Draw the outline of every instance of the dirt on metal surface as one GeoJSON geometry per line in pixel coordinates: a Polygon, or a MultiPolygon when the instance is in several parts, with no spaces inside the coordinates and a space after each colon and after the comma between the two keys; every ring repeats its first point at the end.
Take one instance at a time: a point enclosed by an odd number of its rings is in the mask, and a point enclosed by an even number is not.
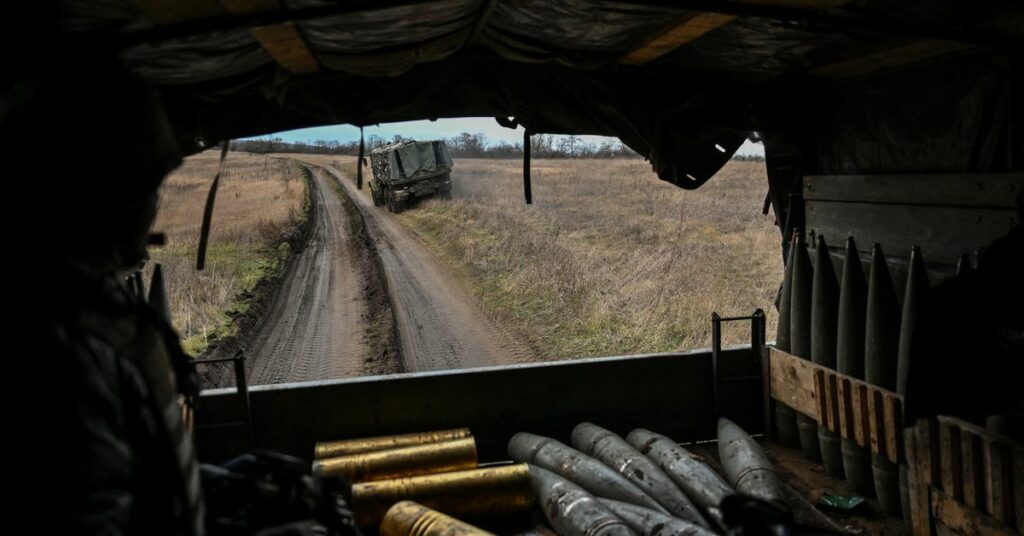
{"type": "Polygon", "coordinates": [[[368,307],[364,289],[367,267],[350,253],[360,247],[341,198],[331,187],[330,180],[318,168],[311,168],[310,194],[312,203],[307,244],[292,263],[278,290],[273,303],[250,340],[247,352],[250,361],[249,380],[252,385],[326,379],[361,375],[364,371],[368,307]]]}
{"type": "Polygon", "coordinates": [[[515,338],[490,321],[467,292],[454,279],[438,259],[411,233],[385,211],[373,206],[368,196],[360,195],[352,181],[335,168],[329,166],[320,168],[333,176],[361,215],[383,269],[399,335],[403,368],[406,372],[449,369],[504,364],[530,360],[530,351],[515,338]]]}

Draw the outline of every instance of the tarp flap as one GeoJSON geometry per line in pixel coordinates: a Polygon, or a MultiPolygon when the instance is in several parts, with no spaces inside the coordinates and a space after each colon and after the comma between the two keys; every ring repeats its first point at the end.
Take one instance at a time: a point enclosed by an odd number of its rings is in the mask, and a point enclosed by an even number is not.
{"type": "Polygon", "coordinates": [[[786,134],[805,156],[818,153],[807,145],[820,145],[820,163],[803,162],[803,172],[819,166],[838,173],[941,170],[1009,166],[1010,123],[1018,120],[1020,106],[1006,108],[1009,81],[1019,69],[990,63],[1021,51],[1020,24],[1024,3],[995,0],[762,0],[747,2],[712,0],[683,4],[602,0],[440,0],[418,3],[281,0],[285,9],[258,14],[259,22],[238,23],[226,6],[244,10],[246,4],[196,0],[185,4],[120,0],[65,1],[65,27],[76,32],[106,32],[126,39],[122,54],[129,65],[158,86],[185,151],[196,151],[224,139],[260,135],[288,129],[339,123],[367,124],[447,117],[514,116],[533,133],[613,135],[650,160],[659,177],[686,188],[698,187],[731,156],[750,130],[799,130],[786,134]],[[982,62],[945,72],[940,68],[926,78],[879,82],[886,71],[935,60],[940,65],[961,54],[975,54],[982,62]],[[260,43],[247,28],[295,22],[298,37],[260,43]],[[312,69],[288,69],[292,57],[316,59],[312,69]],[[775,108],[786,110],[774,123],[766,117],[775,108]],[[922,138],[920,124],[932,126],[922,138]]]}
{"type": "MultiPolygon", "coordinates": [[[[430,142],[421,142],[419,143],[411,143],[398,147],[395,152],[397,157],[401,159],[406,178],[411,179],[436,172],[438,167],[434,155],[433,144],[430,142]]],[[[397,180],[397,177],[392,177],[397,180]]]]}
{"type": "Polygon", "coordinates": [[[273,60],[246,29],[206,34],[202,39],[188,40],[177,40],[159,45],[142,45],[134,47],[131,52],[131,60],[139,74],[154,82],[162,84],[181,84],[200,83],[250,72],[260,67],[274,64],[273,60]]]}
{"type": "Polygon", "coordinates": [[[584,67],[595,67],[618,58],[644,38],[667,26],[686,11],[676,8],[632,5],[627,3],[602,1],[593,2],[584,10],[578,1],[563,0],[554,2],[498,3],[490,19],[483,41],[490,48],[507,58],[523,61],[556,61],[564,65],[584,67]]]}
{"type": "MultiPolygon", "coordinates": [[[[319,55],[340,54],[346,55],[402,48],[425,42],[461,29],[466,29],[472,22],[477,9],[478,0],[442,0],[431,4],[429,8],[418,8],[400,7],[355,13],[298,23],[310,49],[319,55]]],[[[309,0],[293,1],[296,7],[310,7],[303,4],[320,4],[309,0]]]]}
{"type": "Polygon", "coordinates": [[[325,116],[338,123],[372,124],[417,118],[514,116],[532,132],[615,136],[641,154],[647,155],[659,177],[684,187],[695,187],[712,175],[733,153],[747,135],[746,110],[739,103],[747,99],[745,89],[734,85],[694,81],[690,83],[636,73],[625,76],[603,72],[584,72],[555,65],[514,63],[498,59],[462,55],[415,68],[398,78],[368,78],[336,73],[278,85],[266,80],[215,107],[198,100],[195,95],[183,92],[165,95],[180,132],[200,133],[209,141],[317,125],[325,116]],[[273,92],[278,108],[268,109],[259,99],[266,92],[273,92]],[[206,111],[200,116],[185,113],[198,107],[206,111]]]}
{"type": "MultiPolygon", "coordinates": [[[[398,7],[357,13],[303,22],[298,25],[309,47],[322,65],[329,69],[378,76],[395,76],[417,64],[441,59],[460,49],[464,44],[478,10],[478,0],[442,0],[431,3],[429,7],[398,7]]],[[[307,7],[323,2],[307,0],[292,0],[296,7],[307,7]]]]}
{"type": "Polygon", "coordinates": [[[686,54],[670,54],[656,60],[653,65],[663,69],[706,72],[726,77],[741,76],[745,81],[770,79],[784,73],[805,73],[808,69],[837,60],[861,56],[874,51],[890,48],[905,39],[877,37],[867,41],[839,31],[827,33],[809,30],[796,24],[754,17],[735,20],[686,45],[686,54]]]}

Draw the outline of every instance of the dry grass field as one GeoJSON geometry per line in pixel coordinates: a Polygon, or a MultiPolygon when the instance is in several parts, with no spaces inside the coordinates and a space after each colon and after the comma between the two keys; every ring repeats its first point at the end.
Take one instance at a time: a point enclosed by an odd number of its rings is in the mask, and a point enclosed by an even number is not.
{"type": "Polygon", "coordinates": [[[196,254],[205,200],[218,165],[219,151],[211,150],[189,158],[169,176],[161,188],[160,210],[153,230],[167,234],[167,246],[151,249],[150,268],[154,262],[163,264],[174,324],[183,337],[186,350],[195,356],[203,353],[212,340],[236,334],[234,318],[246,313],[254,290],[260,281],[280,270],[288,253],[286,238],[294,233],[303,214],[306,192],[305,179],[298,165],[262,156],[239,153],[229,153],[219,188],[212,222],[206,269],[200,273],[195,270],[196,254]]]}
{"type": "MultiPolygon", "coordinates": [[[[732,161],[701,189],[687,192],[656,179],[646,162],[638,159],[611,160],[534,160],[533,165],[534,205],[524,205],[520,161],[456,160],[454,173],[455,193],[452,200],[428,200],[399,217],[472,283],[489,314],[519,332],[544,359],[695,349],[710,346],[711,312],[735,316],[762,308],[769,314],[769,334],[773,339],[775,316],[772,305],[782,274],[778,232],[771,217],[760,214],[767,187],[763,163],[732,161]]],[[[724,329],[725,343],[749,342],[748,323],[724,329]]],[[[349,172],[355,171],[351,158],[341,167],[349,172]]]]}

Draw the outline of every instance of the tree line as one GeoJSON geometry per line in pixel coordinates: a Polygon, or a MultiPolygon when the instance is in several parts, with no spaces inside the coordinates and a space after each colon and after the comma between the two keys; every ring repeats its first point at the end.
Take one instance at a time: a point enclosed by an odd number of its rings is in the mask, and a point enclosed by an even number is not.
{"type": "MultiPolygon", "coordinates": [[[[588,142],[579,136],[571,135],[537,134],[531,136],[531,151],[534,158],[622,158],[639,157],[636,153],[617,139],[607,138],[599,143],[588,142]]],[[[232,141],[233,149],[257,154],[276,153],[294,153],[348,155],[358,155],[359,141],[340,142],[335,140],[311,140],[304,142],[288,142],[279,137],[232,141]]],[[[511,143],[503,141],[491,143],[483,133],[463,132],[445,140],[453,157],[460,158],[521,158],[523,148],[521,142],[511,143]]],[[[372,133],[364,139],[366,152],[388,144],[412,140],[397,134],[389,140],[372,133]]],[[[744,160],[762,160],[761,156],[737,155],[733,158],[744,160]]]]}

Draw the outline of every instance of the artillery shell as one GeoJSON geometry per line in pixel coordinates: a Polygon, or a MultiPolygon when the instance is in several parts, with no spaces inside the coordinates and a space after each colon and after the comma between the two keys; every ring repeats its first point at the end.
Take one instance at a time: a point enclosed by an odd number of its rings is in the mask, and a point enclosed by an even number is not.
{"type": "Polygon", "coordinates": [[[379,532],[380,536],[493,536],[493,534],[465,522],[419,504],[412,501],[402,501],[397,503],[388,510],[381,523],[379,532]]]}
{"type": "MultiPolygon", "coordinates": [[[[803,233],[798,231],[795,235],[795,240],[792,247],[794,253],[792,273],[790,333],[791,354],[804,359],[811,360],[811,315],[813,276],[813,270],[803,233]]],[[[806,459],[817,462],[821,460],[818,440],[817,421],[813,418],[799,412],[796,417],[800,447],[806,459]]]]}
{"type": "MultiPolygon", "coordinates": [[[[865,380],[874,385],[891,390],[896,390],[897,379],[900,321],[901,312],[885,257],[880,246],[877,242],[873,248],[871,269],[869,278],[865,338],[865,380]]],[[[897,466],[882,455],[872,454],[872,467],[876,495],[882,509],[887,515],[900,516],[900,505],[897,466]]]]}
{"type": "Polygon", "coordinates": [[[334,441],[318,442],[315,447],[314,458],[318,459],[342,456],[438,442],[471,437],[470,429],[466,428],[385,436],[349,439],[334,441]]]}
{"type": "Polygon", "coordinates": [[[706,510],[717,510],[722,500],[727,496],[735,493],[734,489],[713,469],[668,437],[643,429],[635,429],[626,437],[627,441],[657,464],[695,503],[706,510]]]}
{"type": "Polygon", "coordinates": [[[672,517],[663,513],[624,502],[602,498],[598,500],[634,530],[639,536],[712,536],[714,532],[688,521],[672,517]]]}
{"type": "MultiPolygon", "coordinates": [[[[853,238],[849,237],[847,241],[840,288],[836,354],[838,371],[842,373],[858,379],[864,379],[864,358],[865,326],[867,295],[866,281],[859,253],[853,238]]],[[[855,493],[866,496],[875,496],[870,464],[870,451],[848,437],[841,440],[844,473],[849,487],[855,493]]]]}
{"type": "Polygon", "coordinates": [[[314,461],[312,471],[315,476],[343,476],[351,482],[359,482],[467,469],[477,467],[477,456],[474,438],[463,438],[454,440],[323,459],[314,461]]]}
{"type": "Polygon", "coordinates": [[[594,495],[637,504],[664,511],[657,501],[628,479],[601,462],[553,439],[523,432],[515,435],[509,442],[508,453],[514,461],[529,463],[556,473],[582,487],[594,495]]]}
{"type": "MultiPolygon", "coordinates": [[[[819,234],[817,238],[811,309],[811,357],[813,362],[832,369],[836,369],[837,349],[839,285],[825,238],[819,234]]],[[[843,464],[838,433],[822,426],[818,428],[818,439],[822,461],[828,475],[837,478],[844,478],[843,464]]]]}
{"type": "Polygon", "coordinates": [[[455,517],[492,517],[524,512],[535,504],[529,469],[526,464],[517,464],[369,482],[354,484],[352,488],[352,507],[357,523],[363,527],[377,527],[386,511],[399,500],[411,500],[455,517]]]}
{"type": "Polygon", "coordinates": [[[593,424],[584,422],[576,426],[572,432],[571,439],[573,446],[585,453],[595,457],[624,476],[643,490],[674,516],[706,528],[707,524],[698,510],[682,490],[653,462],[619,436],[610,431],[593,424]]]}
{"type": "Polygon", "coordinates": [[[732,421],[722,417],[718,423],[718,441],[719,455],[727,481],[739,492],[764,499],[788,511],[790,508],[786,500],[784,485],[762,448],[748,434],[732,421]]]}
{"type": "Polygon", "coordinates": [[[637,536],[633,530],[593,496],[583,489],[558,475],[537,466],[530,466],[530,473],[535,493],[545,516],[560,536],[637,536]]]}

